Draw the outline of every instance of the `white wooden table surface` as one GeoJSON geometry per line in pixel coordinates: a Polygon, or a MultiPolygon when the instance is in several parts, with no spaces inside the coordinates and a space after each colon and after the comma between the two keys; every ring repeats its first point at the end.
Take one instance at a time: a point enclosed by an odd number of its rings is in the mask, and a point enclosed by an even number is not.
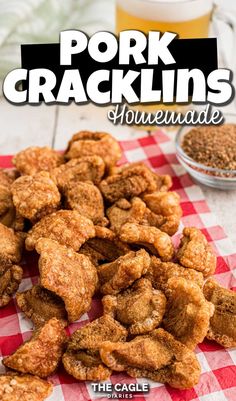
{"type": "MultiPolygon", "coordinates": [[[[69,106],[50,106],[42,105],[39,107],[26,105],[24,106],[13,106],[1,98],[0,101],[0,119],[1,123],[0,134],[0,154],[12,154],[28,146],[36,145],[40,146],[47,145],[52,146],[56,149],[64,149],[68,140],[72,134],[79,130],[85,129],[92,130],[103,130],[109,132],[120,140],[141,137],[148,134],[146,132],[132,128],[122,126],[115,126],[107,120],[106,115],[107,108],[102,108],[91,105],[79,107],[73,104],[69,106]]],[[[234,210],[236,199],[236,191],[220,191],[201,186],[209,206],[218,218],[218,222],[223,226],[226,232],[236,246],[236,214],[234,210]]],[[[170,134],[174,137],[174,133],[170,134]]]]}

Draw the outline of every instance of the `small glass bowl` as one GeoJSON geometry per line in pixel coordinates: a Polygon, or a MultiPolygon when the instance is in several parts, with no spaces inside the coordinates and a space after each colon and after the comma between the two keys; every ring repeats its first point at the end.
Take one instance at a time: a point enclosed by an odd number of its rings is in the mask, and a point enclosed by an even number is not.
{"type": "MultiPolygon", "coordinates": [[[[217,168],[209,167],[203,164],[196,162],[185,153],[181,146],[184,136],[192,129],[197,127],[191,126],[187,126],[185,127],[181,127],[178,132],[175,139],[176,151],[177,157],[179,161],[191,176],[196,180],[202,184],[215,188],[223,190],[232,190],[236,189],[236,170],[226,170],[217,168]]],[[[225,123],[236,124],[236,114],[228,114],[224,113],[225,123]]]]}

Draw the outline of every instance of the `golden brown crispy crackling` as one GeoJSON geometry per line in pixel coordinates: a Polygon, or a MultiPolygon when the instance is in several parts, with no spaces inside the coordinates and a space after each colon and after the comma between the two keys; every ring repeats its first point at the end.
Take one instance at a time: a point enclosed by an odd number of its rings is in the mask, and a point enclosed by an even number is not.
{"type": "Polygon", "coordinates": [[[98,188],[91,182],[78,182],[71,185],[66,189],[65,193],[66,203],[66,207],[73,210],[77,210],[81,214],[86,217],[92,220],[94,224],[102,225],[107,224],[107,220],[104,216],[104,207],[103,198],[98,188]]]}
{"type": "Polygon", "coordinates": [[[70,338],[66,352],[63,356],[63,364],[68,373],[72,375],[79,380],[106,380],[110,375],[112,371],[103,364],[100,358],[98,350],[102,343],[107,340],[115,342],[120,341],[126,341],[127,332],[124,327],[123,327],[110,316],[106,315],[99,318],[88,324],[80,329],[75,331],[70,338]]]}
{"type": "Polygon", "coordinates": [[[44,217],[37,223],[32,228],[28,233],[25,243],[27,250],[34,250],[37,240],[42,237],[45,238],[49,238],[58,241],[60,244],[68,246],[72,248],[76,251],[78,251],[83,243],[90,238],[94,237],[95,233],[94,225],[91,220],[83,216],[75,210],[72,211],[68,210],[60,210],[56,212],[44,217]]]}
{"type": "Polygon", "coordinates": [[[112,230],[118,234],[121,226],[128,222],[132,222],[137,223],[141,222],[144,216],[146,209],[145,203],[138,197],[134,197],[129,201],[124,198],[119,199],[116,203],[106,210],[106,213],[110,222],[110,226],[111,230],[112,230]]]}
{"type": "Polygon", "coordinates": [[[131,168],[126,169],[119,174],[108,176],[105,180],[101,181],[100,185],[100,189],[105,199],[112,203],[122,198],[131,198],[142,194],[145,192],[151,192],[155,191],[156,187],[156,183],[152,173],[150,169],[144,165],[142,166],[135,166],[131,168]]]}
{"type": "Polygon", "coordinates": [[[178,340],[184,344],[190,349],[194,350],[197,344],[202,342],[206,335],[209,327],[209,321],[214,312],[214,305],[206,300],[203,295],[202,291],[197,284],[181,277],[173,277],[168,280],[168,290],[166,291],[167,301],[167,306],[165,315],[163,321],[163,327],[169,332],[178,340]]]}
{"type": "Polygon", "coordinates": [[[89,310],[91,306],[92,297],[94,293],[97,283],[97,274],[96,269],[91,262],[88,257],[74,252],[73,249],[60,245],[56,241],[41,238],[36,244],[36,249],[40,256],[39,262],[40,280],[40,284],[47,289],[55,293],[63,299],[68,316],[68,320],[71,322],[79,319],[81,315],[89,310]]]}
{"type": "Polygon", "coordinates": [[[12,161],[15,166],[19,172],[23,175],[33,175],[41,171],[49,171],[63,163],[64,159],[62,155],[59,154],[54,150],[48,147],[28,147],[15,155],[12,161]]]}
{"type": "Polygon", "coordinates": [[[158,215],[168,216],[172,215],[176,215],[180,217],[182,216],[182,210],[180,204],[180,197],[177,193],[173,191],[168,191],[170,192],[155,192],[151,194],[146,194],[143,196],[143,200],[146,204],[149,209],[154,213],[158,215]]]}
{"type": "Polygon", "coordinates": [[[101,157],[104,161],[107,167],[114,165],[121,157],[121,150],[119,144],[109,133],[99,132],[81,131],[74,135],[73,136],[68,145],[68,148],[65,155],[66,159],[72,159],[84,156],[89,156],[96,155],[101,157]]]}
{"type": "Polygon", "coordinates": [[[24,227],[24,218],[17,213],[14,206],[12,198],[11,185],[17,177],[16,170],[11,170],[7,171],[0,169],[0,223],[12,228],[16,231],[23,231],[24,227]]]}
{"type": "Polygon", "coordinates": [[[177,252],[177,258],[181,264],[185,267],[194,269],[202,272],[205,277],[214,274],[216,266],[216,258],[210,245],[205,237],[198,228],[191,227],[185,227],[183,231],[183,236],[181,240],[179,248],[177,252]]]}
{"type": "Polygon", "coordinates": [[[12,266],[6,265],[7,266],[2,265],[0,269],[0,308],[7,305],[10,301],[13,295],[17,290],[19,286],[23,276],[23,271],[21,267],[16,265],[10,265],[12,266]]]}
{"type": "Polygon", "coordinates": [[[6,187],[9,187],[12,183],[14,181],[14,177],[5,170],[1,168],[0,169],[0,185],[2,185],[6,187]]]}
{"type": "Polygon", "coordinates": [[[64,320],[66,324],[67,314],[65,308],[64,301],[55,294],[39,285],[32,286],[32,288],[21,293],[16,293],[16,299],[18,307],[23,311],[28,318],[32,320],[35,326],[38,327],[42,325],[47,321],[54,317],[60,320],[64,320]]]}
{"type": "Polygon", "coordinates": [[[60,191],[64,192],[68,185],[73,184],[79,181],[90,181],[97,185],[99,184],[104,175],[105,171],[105,164],[102,158],[96,155],[86,156],[75,159],[73,159],[66,163],[58,167],[51,171],[51,176],[53,180],[54,180],[60,191]]]}
{"type": "Polygon", "coordinates": [[[154,181],[155,181],[155,191],[168,191],[172,185],[172,180],[170,176],[168,175],[160,175],[156,173],[149,169],[145,163],[141,162],[132,162],[134,163],[130,163],[124,164],[118,167],[116,166],[111,167],[109,171],[109,175],[121,174],[123,172],[134,168],[135,167],[145,167],[152,173],[154,181]]]}
{"type": "Polygon", "coordinates": [[[98,267],[98,274],[101,286],[100,291],[104,294],[116,294],[129,286],[136,280],[146,273],[148,268],[150,264],[150,258],[147,252],[143,249],[136,252],[130,251],[125,255],[120,257],[113,262],[102,265],[98,267]]]}
{"type": "Polygon", "coordinates": [[[148,226],[152,226],[155,227],[171,236],[173,236],[177,231],[179,227],[180,222],[180,218],[178,216],[174,215],[169,216],[157,215],[150,210],[147,207],[143,218],[140,224],[148,226]]]}
{"type": "Polygon", "coordinates": [[[4,374],[0,375],[0,397],[1,401],[43,401],[51,394],[53,389],[52,384],[35,376],[19,374],[11,372],[11,373],[4,374]]]}
{"type": "Polygon", "coordinates": [[[191,281],[198,285],[202,289],[204,280],[202,273],[197,271],[193,269],[187,269],[183,267],[176,263],[168,262],[163,262],[158,258],[152,255],[151,259],[151,263],[147,273],[145,276],[151,281],[154,288],[161,290],[165,292],[167,288],[167,283],[170,278],[174,277],[176,278],[181,277],[191,281]]]}
{"type": "Polygon", "coordinates": [[[11,191],[9,185],[7,186],[0,184],[0,223],[1,223],[9,227],[11,227],[14,221],[15,215],[15,209],[13,204],[11,191]]]}
{"type": "Polygon", "coordinates": [[[50,177],[49,173],[43,171],[31,176],[29,175],[20,177],[13,183],[11,188],[13,196],[13,202],[15,206],[18,213],[22,216],[32,221],[33,223],[45,216],[57,210],[59,206],[61,197],[59,192],[55,184],[50,177]]]}
{"type": "Polygon", "coordinates": [[[71,375],[78,380],[90,380],[95,381],[102,380],[106,380],[111,376],[112,370],[107,367],[103,364],[99,355],[98,351],[79,350],[77,351],[68,351],[64,354],[62,359],[65,370],[71,375]]]}
{"type": "Polygon", "coordinates": [[[210,326],[207,335],[207,339],[214,340],[220,344],[225,347],[236,347],[236,292],[232,291],[221,286],[213,279],[209,278],[205,284],[203,289],[204,295],[208,301],[212,302],[215,307],[215,311],[213,315],[210,320],[210,326]]]}
{"type": "Polygon", "coordinates": [[[0,239],[1,237],[0,246],[0,264],[6,265],[5,264],[19,263],[21,259],[21,257],[24,241],[23,235],[20,234],[22,233],[14,233],[13,229],[9,228],[4,225],[0,223],[0,239]]]}
{"type": "Polygon", "coordinates": [[[121,227],[119,235],[120,239],[125,242],[136,245],[141,246],[148,249],[152,253],[159,256],[164,261],[168,261],[172,259],[174,255],[174,248],[170,237],[165,233],[161,231],[155,227],[144,226],[132,223],[127,223],[121,227]]]}
{"type": "Polygon", "coordinates": [[[80,253],[81,253],[89,257],[92,262],[95,266],[99,266],[99,264],[113,261],[130,251],[128,245],[119,240],[116,236],[114,232],[109,229],[105,227],[95,226],[95,237],[87,241],[80,249],[80,253]]]}
{"type": "Polygon", "coordinates": [[[112,369],[118,371],[126,371],[131,377],[145,377],[161,383],[167,383],[174,388],[183,389],[191,388],[198,383],[200,375],[200,366],[194,353],[181,343],[173,338],[175,337],[160,328],[153,331],[147,335],[139,336],[127,343],[119,343],[105,342],[100,349],[100,355],[103,362],[112,369]]]}
{"type": "Polygon", "coordinates": [[[64,324],[56,318],[52,318],[43,326],[34,332],[31,339],[22,344],[13,354],[3,359],[3,364],[10,369],[16,370],[22,373],[31,373],[43,378],[48,376],[55,371],[61,359],[66,339],[66,335],[64,329],[64,324]]]}
{"type": "Polygon", "coordinates": [[[125,328],[118,322],[108,315],[103,315],[79,329],[75,331],[72,335],[69,340],[67,349],[73,351],[84,349],[91,349],[96,350],[100,347],[103,342],[108,340],[114,342],[121,341],[125,341],[127,336],[127,332],[125,328]]]}
{"type": "Polygon", "coordinates": [[[120,322],[128,327],[129,333],[133,335],[137,335],[147,333],[156,328],[161,322],[165,312],[166,302],[166,296],[160,291],[153,289],[151,283],[148,279],[142,278],[134,282],[133,286],[122,292],[117,295],[105,295],[102,299],[104,314],[108,314],[112,316],[120,322]]]}
{"type": "Polygon", "coordinates": [[[151,194],[146,194],[142,197],[147,206],[147,208],[142,224],[144,224],[156,227],[170,235],[174,235],[178,229],[180,221],[182,214],[182,210],[180,204],[180,199],[179,195],[175,192],[155,192],[151,194]]]}

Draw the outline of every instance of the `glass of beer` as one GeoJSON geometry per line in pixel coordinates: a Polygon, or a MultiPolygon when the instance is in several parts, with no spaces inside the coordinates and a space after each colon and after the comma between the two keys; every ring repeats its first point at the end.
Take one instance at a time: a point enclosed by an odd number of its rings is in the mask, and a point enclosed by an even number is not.
{"type": "Polygon", "coordinates": [[[117,0],[116,21],[116,29],[117,33],[124,30],[131,29],[136,29],[146,33],[149,31],[154,30],[163,32],[167,31],[177,33],[180,38],[201,38],[208,37],[209,26],[213,8],[213,0],[117,0]]]}

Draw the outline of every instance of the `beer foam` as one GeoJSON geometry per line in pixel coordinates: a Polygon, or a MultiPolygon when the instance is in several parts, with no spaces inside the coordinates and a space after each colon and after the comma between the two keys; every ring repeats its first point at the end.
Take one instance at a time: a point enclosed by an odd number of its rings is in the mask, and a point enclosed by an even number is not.
{"type": "Polygon", "coordinates": [[[213,0],[117,0],[118,6],[120,6],[123,10],[132,15],[139,18],[162,22],[174,22],[189,21],[198,18],[207,14],[212,10],[213,6],[213,0]]]}

